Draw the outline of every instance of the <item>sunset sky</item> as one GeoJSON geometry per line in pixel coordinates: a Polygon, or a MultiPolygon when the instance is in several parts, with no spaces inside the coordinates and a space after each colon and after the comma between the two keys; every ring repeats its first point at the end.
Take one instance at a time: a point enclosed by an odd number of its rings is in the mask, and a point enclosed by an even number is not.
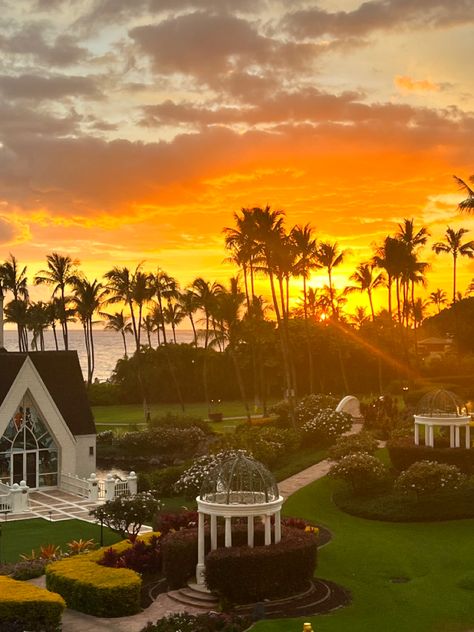
{"type": "MultiPolygon", "coordinates": [[[[315,1],[281,0],[0,0],[0,260],[13,253],[32,275],[44,265],[44,256],[53,250],[77,257],[88,276],[98,276],[115,265],[134,265],[144,259],[146,269],[162,268],[185,284],[198,275],[224,282],[233,270],[224,260],[222,227],[232,225],[232,213],[243,207],[268,205],[287,211],[288,225],[311,222],[320,238],[335,240],[352,253],[334,281],[342,287],[356,264],[370,256],[373,247],[405,217],[427,224],[437,242],[448,225],[474,230],[474,217],[459,215],[455,207],[463,197],[451,175],[467,179],[474,171],[472,145],[474,130],[473,42],[474,0],[325,0],[315,1]]],[[[425,251],[424,259],[432,263],[429,292],[440,286],[451,292],[451,259],[425,251]]],[[[474,275],[474,262],[461,261],[458,287],[463,290],[474,275]]],[[[321,285],[325,280],[321,273],[311,283],[321,285]]]]}

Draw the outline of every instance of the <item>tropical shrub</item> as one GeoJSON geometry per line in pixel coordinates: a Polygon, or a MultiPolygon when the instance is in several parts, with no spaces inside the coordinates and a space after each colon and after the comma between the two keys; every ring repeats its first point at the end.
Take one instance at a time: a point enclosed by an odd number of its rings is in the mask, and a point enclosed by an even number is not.
{"type": "Polygon", "coordinates": [[[395,488],[399,491],[406,492],[415,492],[418,497],[438,492],[444,490],[457,490],[465,483],[466,479],[456,466],[426,460],[424,461],[416,462],[400,474],[395,483],[395,488]]]}
{"type": "Polygon", "coordinates": [[[216,612],[212,612],[203,614],[195,615],[183,613],[169,615],[159,620],[155,623],[148,623],[140,632],[242,632],[248,629],[252,622],[250,618],[231,614],[216,612]]]}
{"type": "Polygon", "coordinates": [[[344,456],[331,467],[329,474],[331,477],[343,480],[350,484],[355,493],[360,493],[369,492],[383,485],[388,476],[388,471],[384,464],[377,458],[366,453],[359,452],[344,456]]]}
{"type": "Polygon", "coordinates": [[[153,527],[155,532],[160,532],[163,537],[171,531],[179,531],[183,529],[193,529],[197,527],[198,521],[198,513],[195,511],[182,511],[180,512],[175,512],[161,513],[156,515],[153,527]]]}
{"type": "Polygon", "coordinates": [[[312,420],[324,410],[329,409],[334,411],[338,403],[337,399],[329,395],[321,394],[311,394],[302,399],[295,407],[295,417],[297,424],[301,426],[312,420]]]}
{"type": "Polygon", "coordinates": [[[245,450],[225,450],[216,454],[205,455],[195,460],[193,464],[184,472],[178,480],[175,486],[175,490],[178,494],[182,493],[191,498],[197,496],[201,489],[203,482],[215,468],[217,466],[226,460],[241,454],[251,457],[253,455],[245,450]]]}
{"type": "Polygon", "coordinates": [[[237,450],[243,450],[248,453],[252,453],[253,457],[267,466],[272,467],[286,454],[293,452],[298,449],[301,441],[301,433],[292,429],[272,426],[254,427],[245,423],[238,427],[234,433],[222,435],[220,439],[215,445],[216,450],[222,451],[237,450]]]}
{"type": "Polygon", "coordinates": [[[154,417],[148,422],[148,426],[150,429],[168,427],[180,429],[191,428],[195,427],[200,429],[205,434],[213,434],[213,430],[208,422],[198,417],[177,414],[169,412],[164,415],[154,417]]]}
{"type": "Polygon", "coordinates": [[[106,430],[98,433],[97,432],[96,438],[96,442],[98,446],[107,445],[112,445],[115,439],[116,435],[116,433],[112,430],[106,430]]]}
{"type": "Polygon", "coordinates": [[[360,432],[360,433],[339,437],[334,445],[329,450],[329,457],[334,460],[338,460],[347,455],[358,452],[362,452],[373,455],[377,448],[377,441],[369,432],[360,432]]]}
{"type": "Polygon", "coordinates": [[[306,589],[316,567],[317,547],[317,538],[299,529],[292,529],[285,527],[282,531],[282,539],[279,543],[266,546],[256,546],[252,548],[245,546],[222,547],[210,552],[205,559],[205,575],[208,588],[230,603],[241,604],[286,597],[306,589]]]}
{"type": "Polygon", "coordinates": [[[2,632],[9,626],[20,625],[22,630],[33,630],[37,632],[57,632],[61,625],[61,617],[65,607],[65,602],[61,596],[28,583],[16,581],[8,577],[0,576],[0,619],[2,632]]]}
{"type": "Polygon", "coordinates": [[[302,430],[305,441],[309,441],[313,444],[321,444],[333,441],[335,439],[352,428],[352,418],[350,414],[343,412],[337,412],[334,410],[327,408],[321,411],[312,418],[304,422],[302,426],[302,430]]]}
{"type": "Polygon", "coordinates": [[[97,507],[90,511],[91,516],[125,538],[129,538],[134,539],[138,534],[143,524],[148,522],[151,523],[155,514],[159,510],[161,503],[152,492],[141,492],[133,496],[120,496],[97,507]]]}
{"type": "Polygon", "coordinates": [[[404,470],[417,461],[428,460],[457,466],[463,472],[467,474],[474,473],[474,449],[458,448],[454,449],[437,447],[432,448],[421,445],[418,446],[414,445],[412,436],[408,439],[396,439],[390,440],[387,444],[389,454],[393,467],[399,471],[404,470]]]}
{"type": "Polygon", "coordinates": [[[270,413],[277,416],[278,420],[281,424],[285,425],[289,423],[290,408],[288,400],[282,400],[270,407],[270,413]]]}
{"type": "Polygon", "coordinates": [[[32,549],[31,554],[21,554],[20,557],[23,560],[28,561],[32,561],[38,559],[50,561],[58,559],[62,557],[62,553],[61,549],[59,545],[51,544],[47,544],[45,545],[41,545],[38,551],[32,549]]]}
{"type": "Polygon", "coordinates": [[[138,472],[138,487],[140,491],[148,491],[152,490],[162,497],[170,497],[176,495],[175,486],[178,480],[187,467],[183,465],[178,465],[138,472]]]}
{"type": "Polygon", "coordinates": [[[45,567],[51,560],[41,559],[37,558],[37,559],[24,560],[14,563],[9,563],[0,565],[0,575],[7,575],[13,579],[23,581],[39,577],[45,573],[45,567]]]}
{"type": "Polygon", "coordinates": [[[135,571],[140,574],[155,574],[161,571],[161,556],[160,535],[155,533],[154,536],[147,540],[136,540],[132,546],[122,551],[117,550],[112,547],[106,550],[99,564],[113,568],[127,568],[135,571]]]}
{"type": "Polygon", "coordinates": [[[162,426],[155,427],[149,430],[123,433],[115,437],[113,444],[117,451],[132,455],[149,455],[153,456],[158,455],[178,455],[182,458],[187,458],[194,455],[199,445],[206,436],[202,429],[194,425],[181,428],[180,427],[162,426]]]}

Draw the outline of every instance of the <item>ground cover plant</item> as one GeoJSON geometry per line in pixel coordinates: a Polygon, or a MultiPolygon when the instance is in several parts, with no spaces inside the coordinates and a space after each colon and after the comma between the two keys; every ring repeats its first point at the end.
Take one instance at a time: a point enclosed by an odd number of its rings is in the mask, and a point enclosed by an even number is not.
{"type": "MultiPolygon", "coordinates": [[[[330,546],[324,547],[318,553],[318,575],[331,580],[349,589],[352,594],[352,605],[326,616],[303,619],[312,623],[314,629],[323,632],[382,630],[386,632],[433,632],[470,629],[474,618],[474,604],[471,591],[460,587],[459,583],[472,577],[474,558],[472,551],[472,535],[474,520],[450,521],[442,524],[434,523],[396,524],[377,521],[370,521],[351,516],[339,510],[331,499],[336,482],[324,478],[300,490],[288,499],[284,507],[285,512],[329,527],[334,535],[330,546]]],[[[253,632],[285,632],[302,629],[303,618],[258,622],[253,632]]]]}

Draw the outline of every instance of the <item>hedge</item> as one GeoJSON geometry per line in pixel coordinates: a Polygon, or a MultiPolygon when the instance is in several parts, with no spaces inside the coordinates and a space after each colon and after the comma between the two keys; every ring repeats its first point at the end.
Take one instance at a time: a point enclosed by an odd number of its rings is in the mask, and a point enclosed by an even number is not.
{"type": "Polygon", "coordinates": [[[228,548],[219,548],[209,553],[205,560],[206,583],[209,589],[230,603],[239,604],[253,603],[267,599],[276,599],[286,597],[305,590],[314,573],[317,557],[317,537],[299,530],[286,527],[282,529],[282,540],[276,544],[251,548],[246,546],[235,546],[228,548]]]}
{"type": "Polygon", "coordinates": [[[1,628],[18,625],[19,628],[36,632],[55,632],[61,628],[61,617],[66,605],[63,598],[58,594],[45,590],[34,585],[12,579],[4,576],[0,576],[0,614],[1,628]]]}
{"type": "MultiPolygon", "coordinates": [[[[99,564],[104,554],[110,547],[105,547],[94,552],[83,554],[49,564],[46,569],[46,584],[48,589],[60,593],[69,607],[84,613],[99,616],[115,617],[132,615],[140,611],[141,578],[136,572],[125,568],[110,568],[99,564]]],[[[123,541],[111,547],[118,552],[122,552],[133,545],[128,541],[123,541]]],[[[154,534],[147,534],[144,540],[154,534]]]]}
{"type": "MultiPolygon", "coordinates": [[[[161,546],[162,554],[162,563],[163,573],[166,578],[169,589],[175,589],[185,586],[188,579],[195,575],[197,561],[198,535],[197,529],[186,528],[179,531],[171,532],[163,538],[161,546]]],[[[234,546],[242,546],[247,544],[247,526],[234,524],[232,530],[232,538],[234,546]]],[[[255,547],[264,545],[264,531],[262,525],[256,525],[254,534],[255,547]]],[[[219,525],[218,530],[218,547],[224,547],[224,530],[219,525]]],[[[210,551],[210,535],[206,528],[205,539],[205,549],[206,553],[210,551]]]]}
{"type": "Polygon", "coordinates": [[[416,462],[426,460],[439,462],[457,466],[464,473],[470,474],[474,473],[474,450],[463,448],[447,448],[435,447],[433,448],[421,445],[417,446],[413,444],[412,438],[391,440],[387,445],[389,455],[394,468],[401,471],[406,469],[416,462]]]}

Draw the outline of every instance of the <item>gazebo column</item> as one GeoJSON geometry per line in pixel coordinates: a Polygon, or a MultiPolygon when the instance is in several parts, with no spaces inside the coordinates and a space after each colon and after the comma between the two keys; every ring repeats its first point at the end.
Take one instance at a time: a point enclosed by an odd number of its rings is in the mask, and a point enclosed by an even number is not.
{"type": "Polygon", "coordinates": [[[276,543],[280,542],[281,538],[281,511],[277,511],[275,514],[274,533],[274,539],[275,543],[276,543]]]}
{"type": "Polygon", "coordinates": [[[424,430],[425,446],[429,446],[429,427],[426,423],[424,426],[424,430]]]}
{"type": "Polygon", "coordinates": [[[210,530],[211,546],[211,550],[213,550],[217,549],[217,516],[213,514],[211,514],[210,519],[210,530]]]}
{"type": "Polygon", "coordinates": [[[254,517],[252,516],[248,516],[247,519],[247,536],[248,534],[247,542],[248,546],[252,548],[254,547],[254,517]]]}
{"type": "Polygon", "coordinates": [[[454,426],[451,425],[450,428],[450,448],[454,448],[455,446],[455,431],[454,426]]]}
{"type": "Polygon", "coordinates": [[[470,449],[471,445],[470,436],[470,427],[471,426],[467,425],[465,427],[465,445],[466,449],[470,449]]]}
{"type": "Polygon", "coordinates": [[[226,515],[225,520],[225,547],[227,548],[232,547],[232,534],[231,521],[231,517],[226,515]]]}
{"type": "Polygon", "coordinates": [[[414,439],[415,445],[419,445],[419,426],[416,422],[414,428],[414,439]]]}
{"type": "Polygon", "coordinates": [[[196,581],[198,585],[204,585],[205,581],[204,577],[205,563],[204,565],[205,549],[205,541],[204,518],[204,514],[200,512],[198,514],[198,561],[196,569],[196,581]]]}
{"type": "Polygon", "coordinates": [[[455,447],[458,448],[460,447],[460,428],[459,426],[455,426],[455,447]]]}
{"type": "Polygon", "coordinates": [[[270,515],[266,514],[265,516],[264,514],[264,523],[265,537],[264,541],[265,545],[270,545],[271,543],[271,519],[270,515]]]}
{"type": "Polygon", "coordinates": [[[434,429],[433,425],[429,425],[428,428],[428,444],[430,447],[434,447],[434,429]]]}

